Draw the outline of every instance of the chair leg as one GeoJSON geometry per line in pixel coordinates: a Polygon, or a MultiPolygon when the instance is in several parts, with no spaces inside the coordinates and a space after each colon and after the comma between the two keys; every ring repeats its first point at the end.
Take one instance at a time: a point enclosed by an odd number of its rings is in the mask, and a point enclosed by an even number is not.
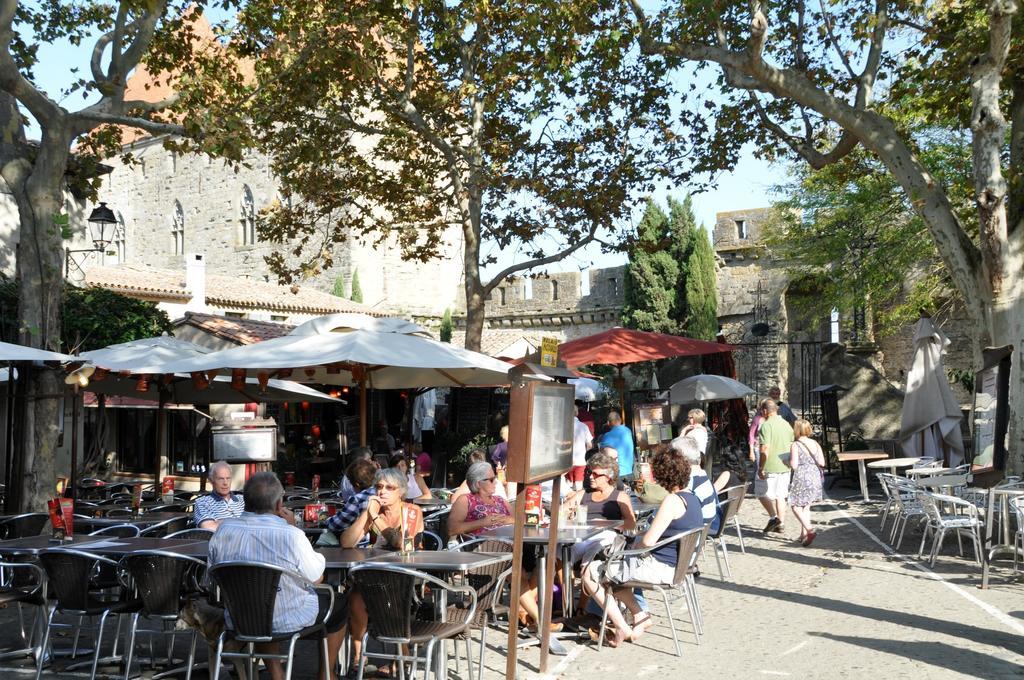
{"type": "MultiPolygon", "coordinates": [[[[675,626],[674,619],[669,601],[667,592],[662,588],[658,588],[664,603],[669,621],[677,656],[681,656],[682,652],[675,626]]],[[[691,620],[693,620],[693,616],[691,611],[691,620]]],[[[694,623],[694,629],[696,632],[696,626],[694,623]]]]}
{"type": "MultiPolygon", "coordinates": [[[[732,579],[731,568],[728,557],[727,545],[722,536],[718,536],[717,545],[721,548],[722,556],[725,566],[725,574],[721,580],[732,579]]],[[[716,558],[717,556],[717,550],[716,552],[716,558]]],[[[721,575],[721,569],[720,571],[720,577],[721,575]]]]}
{"type": "Polygon", "coordinates": [[[920,560],[923,553],[924,547],[927,539],[928,533],[930,526],[926,525],[922,534],[922,537],[917,556],[917,559],[920,560]]]}
{"type": "MultiPolygon", "coordinates": [[[[40,680],[40,678],[44,662],[47,656],[47,650],[50,640],[50,635],[53,618],[56,616],[56,608],[53,608],[48,615],[45,628],[40,645],[39,652],[36,659],[37,665],[36,680],[40,680]]],[[[52,652],[48,655],[52,658],[52,652]]]]}
{"type": "Polygon", "coordinates": [[[357,680],[363,680],[366,656],[365,655],[366,646],[368,641],[368,632],[363,634],[361,648],[363,652],[358,660],[358,664],[357,680]]]}
{"type": "MultiPolygon", "coordinates": [[[[437,670],[433,656],[436,652],[440,657],[440,650],[435,648],[435,640],[431,640],[426,644],[425,657],[424,680],[428,680],[428,679],[432,671],[434,674],[435,680],[438,678],[437,670]]],[[[440,663],[439,659],[437,663],[440,663]]]]}
{"type": "Polygon", "coordinates": [[[224,633],[221,633],[218,637],[214,658],[212,661],[212,680],[219,680],[223,649],[224,641],[224,633]]]}
{"type": "Polygon", "coordinates": [[[190,649],[187,661],[185,680],[191,680],[192,672],[195,665],[195,653],[198,634],[197,630],[193,629],[191,637],[190,649]]]}
{"type": "Polygon", "coordinates": [[[484,623],[481,627],[481,632],[480,647],[479,660],[477,670],[477,680],[481,680],[483,674],[484,664],[484,657],[486,649],[486,631],[488,627],[487,623],[489,623],[485,617],[484,623]]]}
{"type": "Polygon", "coordinates": [[[604,606],[602,609],[602,617],[598,642],[598,652],[602,648],[605,635],[607,620],[607,612],[609,606],[618,606],[612,594],[612,589],[610,586],[605,588],[605,601],[604,606]]]}
{"type": "Polygon", "coordinates": [[[90,679],[95,680],[98,666],[98,662],[100,657],[103,638],[103,633],[109,611],[104,611],[100,616],[99,624],[95,642],[95,649],[93,655],[93,660],[91,670],[90,679]]]}
{"type": "Polygon", "coordinates": [[[737,516],[733,519],[739,541],[742,554],[745,554],[745,546],[741,527],[737,516]]]}
{"type": "Polygon", "coordinates": [[[693,603],[699,626],[699,630],[702,636],[703,635],[704,629],[704,624],[702,612],[699,601],[695,579],[690,575],[688,575],[686,585],[688,586],[689,596],[693,603]]]}
{"type": "MultiPolygon", "coordinates": [[[[285,680],[291,680],[292,669],[294,656],[294,649],[298,638],[297,634],[290,639],[287,654],[285,673],[285,680]]],[[[327,669],[325,662],[324,668],[326,672],[327,669]]]]}
{"type": "Polygon", "coordinates": [[[124,654],[124,680],[129,680],[131,666],[135,644],[138,621],[140,613],[135,611],[131,616],[130,623],[130,628],[128,632],[128,640],[124,654]]]}
{"type": "Polygon", "coordinates": [[[938,529],[934,541],[930,558],[929,566],[934,566],[935,561],[940,551],[945,538],[946,530],[943,528],[938,529]]]}

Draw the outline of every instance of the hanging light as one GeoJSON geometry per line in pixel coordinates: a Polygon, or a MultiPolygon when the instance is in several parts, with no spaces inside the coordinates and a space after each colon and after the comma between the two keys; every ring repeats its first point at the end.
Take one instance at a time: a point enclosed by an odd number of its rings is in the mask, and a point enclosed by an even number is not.
{"type": "Polygon", "coordinates": [[[107,225],[116,225],[118,222],[114,212],[107,206],[105,202],[101,202],[92,212],[87,220],[89,224],[95,250],[102,251],[110,244],[111,239],[107,238],[105,232],[107,225]]]}

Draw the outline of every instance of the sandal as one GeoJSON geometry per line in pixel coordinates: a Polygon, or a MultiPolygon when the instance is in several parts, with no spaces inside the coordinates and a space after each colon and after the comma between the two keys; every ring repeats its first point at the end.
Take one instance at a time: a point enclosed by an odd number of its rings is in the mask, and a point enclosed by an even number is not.
{"type": "MultiPolygon", "coordinates": [[[[620,643],[615,634],[614,627],[606,629],[603,645],[612,648],[617,648],[620,643]]],[[[600,629],[589,628],[588,632],[591,640],[598,643],[600,639],[600,629]]]]}
{"type": "Polygon", "coordinates": [[[653,618],[649,612],[643,612],[639,618],[634,618],[631,635],[627,639],[631,642],[636,642],[653,624],[653,618]]]}

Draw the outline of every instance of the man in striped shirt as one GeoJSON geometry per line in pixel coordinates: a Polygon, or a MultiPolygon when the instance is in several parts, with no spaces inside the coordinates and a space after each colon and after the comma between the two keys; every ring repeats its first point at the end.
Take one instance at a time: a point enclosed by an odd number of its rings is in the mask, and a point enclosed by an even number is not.
{"type": "Polygon", "coordinates": [[[698,441],[689,435],[682,435],[673,440],[671,445],[675,452],[688,460],[691,465],[691,473],[689,485],[687,490],[692,491],[701,503],[702,518],[705,524],[710,524],[710,531],[713,533],[717,531],[720,520],[718,512],[719,504],[717,494],[710,478],[700,465],[701,459],[701,452],[698,441]]]}
{"type": "MultiPolygon", "coordinates": [[[[210,541],[208,549],[208,564],[212,567],[222,562],[237,561],[261,562],[282,567],[316,583],[322,580],[325,567],[325,557],[314,550],[304,533],[294,526],[294,514],[283,506],[283,486],[272,472],[260,472],[249,478],[244,489],[245,511],[237,518],[224,519],[210,541]]],[[[296,632],[326,617],[329,669],[334,668],[342,641],[348,610],[346,598],[336,596],[329,613],[330,598],[286,573],[280,579],[274,605],[272,632],[276,634],[296,632]]],[[[273,680],[284,678],[280,661],[266,659],[273,680]]],[[[277,653],[277,643],[273,643],[262,651],[277,653]]],[[[231,626],[230,618],[226,617],[227,626],[231,626]]]]}
{"type": "Polygon", "coordinates": [[[223,519],[239,517],[245,509],[245,504],[243,496],[231,492],[232,475],[231,465],[223,461],[217,461],[211,465],[208,475],[211,482],[212,490],[210,494],[200,497],[194,502],[193,521],[197,527],[216,531],[223,519]]]}

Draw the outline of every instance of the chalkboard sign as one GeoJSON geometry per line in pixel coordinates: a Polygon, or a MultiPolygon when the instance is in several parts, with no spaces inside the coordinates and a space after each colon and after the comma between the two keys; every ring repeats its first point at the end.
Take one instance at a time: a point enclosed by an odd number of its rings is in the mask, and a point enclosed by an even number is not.
{"type": "Polygon", "coordinates": [[[568,471],[572,466],[574,386],[565,384],[527,380],[513,384],[510,393],[509,435],[506,474],[508,481],[526,484],[530,484],[550,479],[568,471]]]}

